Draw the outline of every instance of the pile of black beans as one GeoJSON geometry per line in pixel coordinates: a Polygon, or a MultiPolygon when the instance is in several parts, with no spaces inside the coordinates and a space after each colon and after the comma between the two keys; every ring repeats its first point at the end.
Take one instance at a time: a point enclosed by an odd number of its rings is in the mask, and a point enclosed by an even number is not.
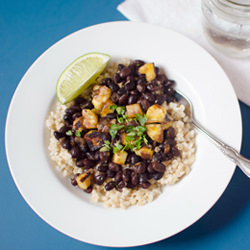
{"type": "MultiPolygon", "coordinates": [[[[73,121],[77,118],[81,116],[82,109],[93,109],[91,98],[87,100],[80,96],[74,100],[74,104],[70,107],[66,109],[63,118],[65,125],[58,130],[60,131],[54,131],[54,137],[58,140],[63,148],[67,149],[75,160],[77,167],[82,168],[83,173],[92,169],[94,172],[94,182],[85,192],[90,193],[94,185],[102,185],[105,183],[105,190],[108,191],[115,188],[121,192],[123,187],[131,188],[140,187],[145,189],[150,188],[150,179],[159,180],[163,177],[166,167],[162,162],[165,161],[171,161],[171,159],[180,155],[180,151],[176,148],[175,131],[173,127],[168,128],[164,133],[164,140],[161,144],[152,140],[147,136],[148,141],[154,150],[153,156],[151,160],[145,160],[135,154],[134,152],[128,151],[128,155],[125,168],[113,162],[112,161],[112,151],[103,152],[99,150],[91,151],[84,139],[84,133],[80,136],[66,133],[72,129],[73,121]],[[107,177],[109,181],[106,183],[107,177]]],[[[131,104],[140,103],[145,114],[150,106],[154,104],[162,104],[166,101],[167,103],[175,101],[174,96],[175,92],[174,87],[175,82],[167,78],[165,74],[159,72],[159,69],[155,66],[156,78],[150,82],[147,82],[145,75],[138,72],[138,68],[145,63],[140,60],[135,60],[130,65],[126,66],[122,64],[118,64],[118,72],[111,78],[106,78],[100,81],[100,85],[105,85],[112,90],[111,101],[119,106],[125,106],[131,104]]],[[[106,125],[111,120],[116,118],[116,113],[110,113],[104,118],[100,118],[106,125]]],[[[105,139],[111,141],[111,147],[119,138],[119,134],[112,141],[109,133],[101,131],[105,134],[105,139]]],[[[76,178],[79,174],[76,174],[71,180],[72,185],[77,185],[76,178]]]]}

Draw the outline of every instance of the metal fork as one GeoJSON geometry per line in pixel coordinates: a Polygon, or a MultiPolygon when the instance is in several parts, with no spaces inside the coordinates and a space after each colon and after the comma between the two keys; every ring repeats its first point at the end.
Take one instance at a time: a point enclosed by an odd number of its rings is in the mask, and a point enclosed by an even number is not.
{"type": "Polygon", "coordinates": [[[247,176],[250,178],[250,160],[244,157],[234,149],[219,139],[209,132],[196,121],[194,117],[192,103],[189,98],[180,92],[180,91],[176,90],[175,95],[176,100],[180,103],[181,103],[186,107],[186,111],[189,116],[190,116],[192,125],[206,136],[220,149],[222,153],[235,163],[245,174],[247,176]]]}

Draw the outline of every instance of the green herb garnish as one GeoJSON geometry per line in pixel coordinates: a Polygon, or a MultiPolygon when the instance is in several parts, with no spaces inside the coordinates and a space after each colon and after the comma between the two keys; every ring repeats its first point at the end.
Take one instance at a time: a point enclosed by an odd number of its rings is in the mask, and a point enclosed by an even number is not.
{"type": "Polygon", "coordinates": [[[145,124],[148,119],[146,115],[144,115],[146,114],[142,115],[138,113],[136,115],[136,119],[141,125],[145,125],[145,124]]]}
{"type": "Polygon", "coordinates": [[[73,135],[72,131],[70,130],[69,129],[66,133],[66,135],[71,136],[73,135]]]}
{"type": "Polygon", "coordinates": [[[77,130],[76,130],[75,134],[77,137],[81,137],[81,131],[77,130]]]}
{"type": "Polygon", "coordinates": [[[110,143],[110,141],[109,140],[105,140],[103,145],[101,149],[99,150],[102,152],[106,152],[111,150],[110,143]]]}
{"type": "Polygon", "coordinates": [[[114,139],[118,131],[124,127],[124,125],[111,124],[109,133],[110,133],[112,139],[114,139]]]}
{"type": "Polygon", "coordinates": [[[113,149],[113,153],[115,153],[123,149],[123,144],[122,146],[119,142],[115,142],[117,143],[114,143],[113,149]]]}

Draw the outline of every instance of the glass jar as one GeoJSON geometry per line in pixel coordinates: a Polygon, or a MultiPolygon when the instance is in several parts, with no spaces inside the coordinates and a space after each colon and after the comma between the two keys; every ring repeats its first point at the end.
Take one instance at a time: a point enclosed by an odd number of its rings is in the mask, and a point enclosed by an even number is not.
{"type": "Polygon", "coordinates": [[[206,36],[209,42],[216,48],[227,55],[234,57],[242,58],[245,57],[245,58],[250,57],[250,0],[202,0],[203,22],[203,28],[206,36]]]}

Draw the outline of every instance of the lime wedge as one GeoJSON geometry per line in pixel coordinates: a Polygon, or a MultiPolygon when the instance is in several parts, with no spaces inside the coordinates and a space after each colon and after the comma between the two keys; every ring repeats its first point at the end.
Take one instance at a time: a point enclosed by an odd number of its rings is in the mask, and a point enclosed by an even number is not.
{"type": "Polygon", "coordinates": [[[96,79],[103,71],[107,65],[111,58],[109,55],[101,53],[92,52],[81,56],[72,62],[62,73],[59,78],[57,83],[56,92],[58,99],[62,104],[66,104],[75,98],[79,95],[93,83],[96,79]]]}

